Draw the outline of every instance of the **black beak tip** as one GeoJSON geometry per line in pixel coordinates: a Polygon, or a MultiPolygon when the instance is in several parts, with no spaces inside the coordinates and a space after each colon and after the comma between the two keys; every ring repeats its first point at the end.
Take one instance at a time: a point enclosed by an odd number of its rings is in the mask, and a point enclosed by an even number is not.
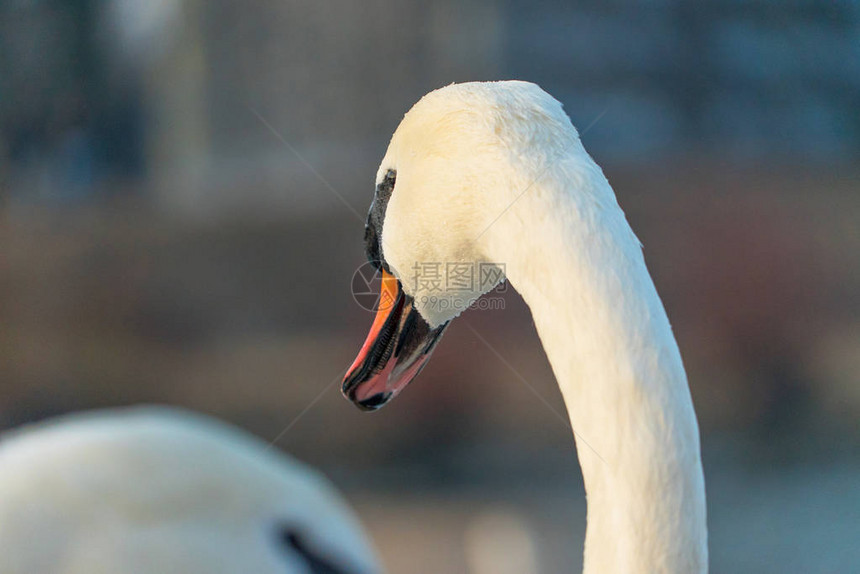
{"type": "Polygon", "coordinates": [[[350,397],[354,404],[360,409],[368,412],[377,410],[384,406],[392,398],[392,393],[377,393],[363,400],[358,400],[354,397],[350,397]]]}

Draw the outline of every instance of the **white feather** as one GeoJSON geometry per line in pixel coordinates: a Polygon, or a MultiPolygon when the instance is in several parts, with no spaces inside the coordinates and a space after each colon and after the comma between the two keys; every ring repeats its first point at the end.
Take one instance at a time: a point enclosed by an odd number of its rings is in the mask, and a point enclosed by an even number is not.
{"type": "Polygon", "coordinates": [[[409,277],[415,263],[446,262],[504,263],[509,280],[527,302],[564,397],[575,434],[588,500],[585,571],[591,573],[691,573],[707,571],[706,508],[697,423],[680,355],[665,312],[647,270],[639,241],[631,230],[602,171],[584,149],[561,104],[533,84],[522,82],[455,84],[428,94],[409,111],[393,136],[377,178],[390,169],[396,170],[396,184],[388,206],[382,233],[383,254],[424,317],[433,327],[451,319],[482,293],[479,284],[471,292],[442,292],[429,299],[409,277]]]}

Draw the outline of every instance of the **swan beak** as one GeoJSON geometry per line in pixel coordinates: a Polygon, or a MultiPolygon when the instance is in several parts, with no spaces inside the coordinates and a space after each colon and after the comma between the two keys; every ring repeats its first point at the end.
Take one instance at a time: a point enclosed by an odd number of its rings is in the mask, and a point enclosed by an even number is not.
{"type": "Polygon", "coordinates": [[[413,298],[404,292],[398,279],[383,269],[381,294],[376,315],[367,338],[344,378],[342,389],[343,394],[362,410],[372,411],[380,408],[402,391],[406,386],[424,367],[448,323],[432,329],[413,306],[413,298]]]}

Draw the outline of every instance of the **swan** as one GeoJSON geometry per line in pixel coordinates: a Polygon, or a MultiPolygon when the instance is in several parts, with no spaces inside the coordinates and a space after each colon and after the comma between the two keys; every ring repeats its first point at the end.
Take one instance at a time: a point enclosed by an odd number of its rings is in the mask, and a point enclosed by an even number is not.
{"type": "Polygon", "coordinates": [[[706,501],[697,422],[680,354],[665,311],[644,262],[641,245],[630,227],[603,172],[583,148],[578,133],[558,102],[536,85],[520,81],[453,84],[427,94],[407,112],[392,137],[377,174],[376,187],[365,230],[367,255],[382,273],[380,304],[369,334],[343,381],[343,393],[363,410],[376,410],[392,399],[420,372],[450,321],[496,284],[481,277],[440,290],[425,286],[418,275],[425,264],[473,266],[492,271],[501,270],[528,305],[569,414],[587,495],[587,524],[584,551],[585,573],[698,573],[707,571],[706,501]]]}
{"type": "Polygon", "coordinates": [[[238,574],[372,574],[380,571],[374,552],[348,506],[323,476],[291,458],[278,454],[254,437],[208,417],[165,407],[141,407],[74,414],[7,433],[0,441],[0,568],[4,574],[238,574]]]}

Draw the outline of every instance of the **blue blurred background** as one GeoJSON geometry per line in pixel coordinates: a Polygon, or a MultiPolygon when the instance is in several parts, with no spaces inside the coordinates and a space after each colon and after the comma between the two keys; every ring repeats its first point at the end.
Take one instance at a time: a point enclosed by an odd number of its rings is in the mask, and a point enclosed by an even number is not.
{"type": "Polygon", "coordinates": [[[860,262],[860,1],[680,0],[581,2],[482,0],[436,3],[182,0],[5,0],[0,3],[0,418],[3,428],[72,410],[141,402],[178,404],[230,419],[327,472],[357,506],[392,573],[502,573],[501,564],[543,574],[577,570],[584,528],[584,495],[570,432],[549,410],[563,405],[524,304],[509,289],[502,310],[470,312],[453,324],[426,371],[395,404],[374,415],[359,414],[337,391],[341,374],[353,359],[373,317],[351,297],[352,274],[363,262],[363,216],[371,198],[377,165],[402,114],[424,93],[452,82],[515,78],[536,82],[564,103],[587,148],[603,167],[639,237],[679,339],[702,429],[708,489],[713,573],[847,572],[860,570],[860,262]]]}

